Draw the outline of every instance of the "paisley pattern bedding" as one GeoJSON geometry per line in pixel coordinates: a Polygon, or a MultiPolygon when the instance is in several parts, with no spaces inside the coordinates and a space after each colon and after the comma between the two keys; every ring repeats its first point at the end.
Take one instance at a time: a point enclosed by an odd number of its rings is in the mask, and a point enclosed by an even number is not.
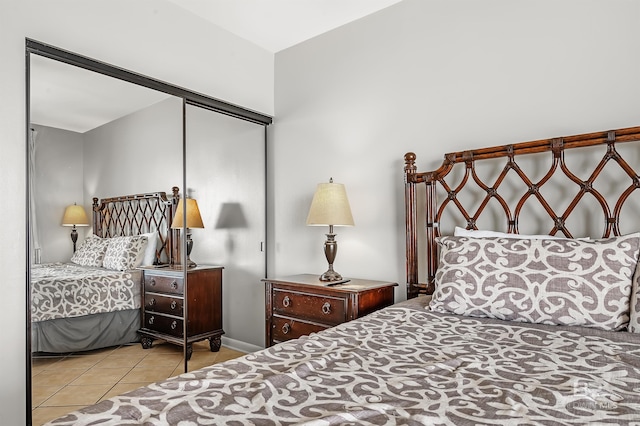
{"type": "Polygon", "coordinates": [[[31,277],[31,318],[33,322],[62,318],[77,317],[92,314],[110,312],[131,309],[139,309],[141,305],[141,282],[142,272],[137,270],[121,271],[116,271],[93,267],[89,267],[63,263],[52,263],[48,264],[33,265],[31,277]]]}
{"type": "Polygon", "coordinates": [[[384,309],[357,320],[233,360],[181,375],[101,402],[52,421],[48,425],[233,425],[356,424],[360,425],[421,424],[453,425],[504,424],[638,424],[640,416],[640,335],[585,328],[508,322],[489,318],[474,318],[431,312],[426,307],[429,297],[420,297],[384,309]]]}

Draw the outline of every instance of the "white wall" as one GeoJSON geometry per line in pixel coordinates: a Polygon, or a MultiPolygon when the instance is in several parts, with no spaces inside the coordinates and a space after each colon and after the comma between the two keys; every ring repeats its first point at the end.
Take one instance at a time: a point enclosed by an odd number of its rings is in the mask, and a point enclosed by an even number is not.
{"type": "Polygon", "coordinates": [[[405,0],[382,11],[276,54],[275,69],[276,120],[271,132],[270,172],[273,184],[270,188],[271,237],[270,274],[277,275],[306,272],[321,273],[327,268],[321,248],[326,230],[305,226],[305,219],[316,183],[330,179],[346,184],[356,227],[337,229],[338,253],[334,269],[347,276],[398,281],[396,300],[405,298],[403,174],[403,154],[414,150],[421,171],[437,168],[446,152],[522,141],[639,125],[640,95],[640,3],[631,0],[611,2],[574,0],[554,1],[465,0],[461,1],[405,0]]]}
{"type": "Polygon", "coordinates": [[[173,186],[182,187],[182,100],[178,98],[170,98],[163,101],[85,133],[84,164],[84,198],[87,209],[91,209],[92,197],[104,198],[120,195],[160,191],[165,191],[169,196],[173,186]]]}
{"type": "Polygon", "coordinates": [[[25,58],[25,37],[30,38],[166,81],[268,114],[273,112],[273,55],[262,49],[221,29],[196,18],[172,4],[159,0],[87,2],[80,0],[53,2],[42,0],[4,0],[0,5],[0,94],[0,142],[2,149],[2,166],[0,170],[0,184],[17,202],[7,203],[2,214],[3,219],[11,218],[12,226],[0,229],[0,240],[7,242],[0,250],[0,259],[4,280],[3,290],[5,307],[0,314],[5,345],[0,373],[4,379],[0,389],[0,408],[3,424],[25,424],[26,408],[26,313],[26,211],[24,197],[26,193],[25,58]]]}

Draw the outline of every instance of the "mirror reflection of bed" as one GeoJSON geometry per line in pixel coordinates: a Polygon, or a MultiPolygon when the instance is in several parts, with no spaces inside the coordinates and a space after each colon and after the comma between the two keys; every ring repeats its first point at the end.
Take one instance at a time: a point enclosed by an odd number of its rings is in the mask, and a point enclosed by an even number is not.
{"type": "MultiPolygon", "coordinates": [[[[89,226],[77,227],[77,247],[81,251],[96,230],[92,222],[92,198],[165,193],[170,205],[174,186],[187,187],[186,195],[198,198],[205,228],[192,230],[195,245],[191,257],[202,263],[211,264],[226,262],[223,282],[242,281],[234,288],[226,288],[224,297],[228,299],[237,291],[250,294],[261,289],[255,283],[264,277],[264,252],[260,251],[260,241],[264,241],[264,203],[256,190],[265,186],[257,183],[264,178],[264,126],[188,105],[189,113],[183,123],[183,99],[37,55],[30,54],[31,157],[33,161],[30,178],[32,184],[31,221],[34,231],[31,276],[47,283],[46,275],[71,275],[78,279],[82,256],[74,257],[70,227],[62,227],[62,217],[66,206],[76,203],[84,208],[89,218],[89,226]],[[227,256],[225,245],[231,231],[215,227],[221,203],[239,203],[248,213],[250,226],[231,230],[238,249],[234,256],[227,256]],[[248,173],[245,180],[228,171],[240,164],[256,171],[254,175],[248,173]],[[247,246],[256,247],[254,259],[241,261],[236,258],[250,251],[247,246]],[[63,97],[72,108],[52,106],[51,101],[63,97]],[[190,138],[183,142],[183,129],[185,123],[192,128],[190,138]],[[110,98],[101,98],[93,87],[103,87],[110,98]],[[246,186],[252,187],[245,197],[234,195],[246,186]],[[230,152],[223,144],[231,139],[236,143],[230,152]],[[119,114],[109,109],[114,101],[118,104],[119,114]],[[183,143],[188,156],[183,160],[183,143]],[[198,124],[204,118],[209,124],[198,124]],[[198,129],[208,132],[203,136],[198,129]]],[[[139,342],[140,314],[139,304],[141,271],[129,268],[120,272],[118,294],[132,296],[128,302],[110,300],[116,312],[99,312],[90,317],[88,307],[107,293],[76,288],[76,299],[86,301],[85,306],[60,305],[60,299],[41,297],[31,312],[44,315],[32,327],[32,390],[33,425],[64,413],[93,399],[95,403],[108,395],[207,365],[246,352],[223,347],[219,353],[212,353],[206,341],[194,344],[194,354],[187,366],[182,347],[155,340],[152,348],[144,352],[139,342]],[[121,378],[98,374],[100,361],[103,369],[115,374],[122,368],[121,378]],[[53,318],[66,309],[77,319],[53,318]]],[[[155,215],[153,220],[139,222],[136,229],[117,230],[127,235],[153,233],[158,243],[153,262],[167,262],[170,248],[166,224],[155,215]]],[[[224,308],[225,329],[249,328],[241,322],[231,322],[232,309],[224,308]]],[[[260,329],[254,336],[235,335],[238,340],[261,346],[263,337],[260,329]]],[[[107,271],[100,271],[100,280],[106,280],[107,271]]],[[[143,210],[142,216],[150,218],[149,210],[143,210]]]]}

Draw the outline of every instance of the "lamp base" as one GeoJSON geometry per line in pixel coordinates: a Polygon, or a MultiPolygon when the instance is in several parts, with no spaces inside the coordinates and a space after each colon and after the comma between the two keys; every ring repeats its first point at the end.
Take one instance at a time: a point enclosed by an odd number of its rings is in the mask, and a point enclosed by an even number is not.
{"type": "Polygon", "coordinates": [[[186,262],[187,268],[192,268],[197,266],[197,264],[190,259],[190,254],[192,250],[193,246],[193,241],[191,237],[191,233],[187,233],[187,257],[186,262]]]}
{"type": "Polygon", "coordinates": [[[194,262],[188,257],[187,258],[186,262],[187,268],[193,268],[197,266],[198,265],[194,262]]]}
{"type": "Polygon", "coordinates": [[[337,252],[337,243],[335,240],[335,235],[337,235],[333,233],[333,227],[334,226],[330,225],[330,230],[328,234],[326,234],[327,238],[325,242],[324,248],[325,256],[327,260],[328,264],[328,270],[319,277],[320,281],[335,281],[342,280],[342,276],[333,269],[333,265],[337,252]]]}
{"type": "Polygon", "coordinates": [[[338,273],[332,269],[329,269],[318,278],[322,281],[326,281],[330,282],[333,281],[338,281],[342,280],[342,276],[338,273]]]}

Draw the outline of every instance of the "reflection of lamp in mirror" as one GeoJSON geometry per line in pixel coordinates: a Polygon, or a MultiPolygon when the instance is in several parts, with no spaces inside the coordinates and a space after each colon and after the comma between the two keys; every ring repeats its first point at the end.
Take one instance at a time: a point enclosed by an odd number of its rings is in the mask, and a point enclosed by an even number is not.
{"type": "Polygon", "coordinates": [[[75,253],[76,249],[76,245],[78,237],[76,226],[89,226],[88,219],[84,207],[75,204],[66,207],[63,217],[62,222],[62,226],[72,227],[71,235],[71,239],[73,243],[73,252],[75,253]]]}
{"type": "Polygon", "coordinates": [[[354,223],[344,184],[333,183],[331,178],[329,183],[324,183],[318,184],[311,205],[307,219],[307,225],[329,225],[329,231],[324,247],[325,254],[329,267],[327,271],[321,275],[320,280],[325,281],[337,281],[342,279],[341,275],[333,270],[333,263],[335,259],[337,251],[337,244],[333,230],[333,226],[353,226],[354,223]]]}
{"type": "Polygon", "coordinates": [[[204,228],[203,222],[200,213],[196,199],[186,198],[186,222],[184,216],[184,208],[183,199],[180,199],[177,206],[175,215],[170,228],[177,229],[181,229],[184,225],[186,229],[187,259],[186,263],[189,268],[197,266],[195,262],[191,261],[190,256],[193,246],[193,242],[189,228],[204,228]]]}

